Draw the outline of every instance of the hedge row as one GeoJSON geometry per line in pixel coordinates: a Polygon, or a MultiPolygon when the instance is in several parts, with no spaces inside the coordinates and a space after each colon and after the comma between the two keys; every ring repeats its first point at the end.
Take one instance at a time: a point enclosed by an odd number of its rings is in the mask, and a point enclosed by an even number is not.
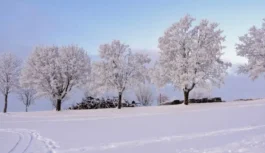
{"type": "Polygon", "coordinates": [[[221,97],[215,97],[213,98],[209,98],[195,99],[190,99],[189,102],[192,103],[206,103],[211,102],[209,103],[214,102],[222,102],[222,101],[221,97]]]}
{"type": "MultiPolygon", "coordinates": [[[[100,98],[86,97],[87,98],[83,98],[81,102],[73,105],[68,109],[73,110],[89,109],[93,109],[110,108],[114,108],[118,106],[118,99],[116,98],[111,99],[107,99],[105,100],[104,98],[98,99],[100,98]]],[[[126,101],[122,103],[122,107],[135,107],[136,105],[134,101],[131,103],[130,103],[127,101],[126,101]]]]}
{"type": "MultiPolygon", "coordinates": [[[[221,98],[222,97],[217,97],[213,98],[209,98],[195,99],[189,99],[189,103],[204,103],[219,102],[223,102],[221,98]]],[[[174,100],[174,101],[162,103],[161,105],[172,105],[181,104],[185,101],[181,100],[174,100]]]]}

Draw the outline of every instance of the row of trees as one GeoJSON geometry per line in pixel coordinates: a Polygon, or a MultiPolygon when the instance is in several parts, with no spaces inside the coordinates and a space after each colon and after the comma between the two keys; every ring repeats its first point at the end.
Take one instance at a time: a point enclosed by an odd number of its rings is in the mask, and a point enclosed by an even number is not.
{"type": "MultiPolygon", "coordinates": [[[[22,100],[27,102],[35,97],[44,96],[56,102],[56,110],[60,112],[62,101],[66,99],[73,88],[82,88],[86,90],[92,95],[109,90],[114,90],[118,93],[119,99],[118,108],[121,109],[121,102],[124,91],[133,87],[143,85],[147,82],[153,83],[160,87],[171,84],[176,88],[183,91],[185,104],[188,105],[189,93],[195,88],[204,88],[210,86],[219,86],[224,83],[224,78],[227,73],[227,69],[231,67],[231,63],[222,60],[222,50],[225,46],[222,45],[226,38],[222,35],[223,31],[219,29],[217,23],[212,23],[207,20],[203,20],[197,25],[191,25],[196,20],[188,14],[166,30],[163,36],[159,38],[159,43],[160,55],[159,59],[151,69],[147,67],[151,60],[147,54],[132,52],[129,46],[120,42],[119,40],[115,40],[108,44],[99,45],[99,53],[101,60],[92,63],[86,51],[78,46],[74,45],[64,46],[37,46],[21,68],[21,62],[13,55],[9,53],[2,54],[0,58],[0,89],[5,99],[5,103],[3,112],[7,112],[8,94],[18,88],[23,89],[22,95],[31,94],[30,96],[20,96],[22,100]]],[[[239,73],[249,73],[251,78],[254,79],[265,73],[265,19],[261,28],[252,27],[247,34],[239,38],[241,43],[236,45],[236,49],[239,56],[245,57],[249,60],[247,64],[240,66],[239,73]]],[[[137,97],[144,102],[151,93],[144,93],[148,96],[141,97],[147,87],[143,86],[138,91],[137,97]]]]}

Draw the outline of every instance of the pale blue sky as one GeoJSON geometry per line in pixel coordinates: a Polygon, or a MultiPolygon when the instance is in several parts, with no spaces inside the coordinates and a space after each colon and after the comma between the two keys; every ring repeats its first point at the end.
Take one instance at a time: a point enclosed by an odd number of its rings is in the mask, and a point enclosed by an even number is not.
{"type": "Polygon", "coordinates": [[[227,46],[225,57],[234,62],[241,62],[240,58],[235,57],[234,45],[237,41],[238,36],[243,35],[253,25],[261,26],[262,18],[265,18],[265,1],[263,0],[204,0],[109,0],[47,0],[43,1],[39,0],[7,0],[5,1],[1,0],[0,11],[0,31],[1,51],[8,51],[23,52],[23,56],[33,48],[31,47],[41,44],[66,44],[73,43],[78,44],[86,49],[91,54],[96,54],[98,46],[103,43],[109,42],[114,39],[118,39],[130,45],[133,49],[156,50],[158,37],[162,36],[164,31],[173,23],[177,21],[183,16],[188,13],[200,20],[204,18],[220,23],[220,28],[224,30],[224,34],[227,38],[225,45],[227,46]]]}
{"type": "MultiPolygon", "coordinates": [[[[91,56],[96,57],[98,46],[103,43],[108,43],[114,39],[118,39],[130,45],[132,49],[139,50],[144,50],[156,54],[158,49],[157,47],[158,39],[169,26],[185,15],[189,14],[198,20],[205,19],[219,23],[226,37],[226,46],[224,58],[235,64],[246,62],[243,58],[237,57],[235,52],[234,45],[238,40],[238,36],[244,35],[252,25],[260,26],[265,15],[265,0],[167,0],[16,0],[0,0],[0,52],[10,51],[15,53],[20,57],[24,59],[28,56],[34,46],[39,45],[48,45],[52,44],[63,45],[75,43],[86,49],[91,56]]],[[[244,76],[237,79],[235,76],[228,76],[226,85],[220,90],[216,91],[217,95],[223,96],[229,99],[239,98],[241,96],[248,96],[261,97],[265,91],[263,78],[253,82],[244,76]],[[244,90],[244,95],[239,91],[232,95],[230,87],[233,88],[233,81],[242,90],[244,90]]],[[[0,98],[1,103],[3,98],[0,98]]]]}

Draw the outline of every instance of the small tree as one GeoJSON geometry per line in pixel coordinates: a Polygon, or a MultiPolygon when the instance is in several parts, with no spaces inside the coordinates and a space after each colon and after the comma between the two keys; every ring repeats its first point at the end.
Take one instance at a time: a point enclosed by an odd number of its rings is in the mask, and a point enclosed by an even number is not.
{"type": "Polygon", "coordinates": [[[165,102],[169,101],[169,97],[168,96],[163,94],[159,94],[159,96],[157,98],[157,103],[158,101],[160,105],[161,104],[165,102]]]}
{"type": "Polygon", "coordinates": [[[57,102],[57,100],[52,98],[50,98],[50,101],[52,105],[53,109],[56,108],[57,102]]]}
{"type": "Polygon", "coordinates": [[[151,87],[145,84],[139,84],[137,88],[135,90],[135,94],[137,98],[138,101],[144,106],[148,106],[152,105],[153,101],[153,95],[151,87]]]}
{"type": "Polygon", "coordinates": [[[58,47],[57,46],[43,47],[37,47],[28,59],[27,62],[22,71],[22,75],[21,80],[22,85],[30,87],[36,90],[38,95],[45,96],[49,98],[56,99],[56,110],[60,112],[62,102],[71,90],[75,87],[79,87],[84,84],[87,78],[90,74],[90,59],[85,50],[79,47],[74,45],[58,47]]]}
{"type": "Polygon", "coordinates": [[[249,73],[249,77],[253,79],[254,80],[260,75],[265,74],[265,18],[263,24],[261,28],[258,28],[254,26],[250,28],[248,33],[243,36],[239,37],[240,43],[241,44],[236,44],[237,55],[247,58],[248,62],[245,64],[240,66],[238,70],[239,73],[249,73]]]}
{"type": "Polygon", "coordinates": [[[83,87],[85,97],[90,97],[88,96],[95,97],[99,96],[100,92],[100,85],[98,79],[96,75],[96,70],[93,70],[96,68],[94,63],[92,63],[91,75],[87,78],[85,85],[83,87]]]}
{"type": "Polygon", "coordinates": [[[28,112],[28,107],[33,104],[36,98],[36,91],[34,89],[26,88],[21,88],[18,92],[18,98],[22,101],[26,108],[25,111],[28,112]]]}
{"type": "Polygon", "coordinates": [[[20,71],[20,67],[21,61],[14,55],[10,53],[5,53],[0,55],[0,92],[3,94],[5,103],[4,102],[4,107],[3,112],[5,113],[7,112],[8,102],[8,97],[9,93],[13,92],[18,86],[19,83],[18,80],[19,75],[20,71]]]}
{"type": "Polygon", "coordinates": [[[165,31],[164,36],[160,37],[159,40],[160,56],[159,61],[155,64],[155,68],[152,70],[153,82],[161,86],[168,84],[173,84],[175,88],[182,90],[184,94],[185,104],[188,105],[189,94],[192,89],[196,86],[202,88],[208,84],[215,85],[219,87],[223,82],[224,78],[227,73],[226,70],[232,65],[228,62],[224,62],[221,58],[223,54],[222,51],[223,48],[222,43],[225,39],[222,35],[221,37],[222,31],[218,29],[218,23],[211,23],[206,20],[202,20],[198,25],[193,27],[192,23],[195,19],[187,15],[178,22],[174,24],[168,29],[165,31]]]}
{"type": "Polygon", "coordinates": [[[97,82],[96,80],[97,84],[102,92],[108,89],[112,89],[117,91],[119,96],[118,108],[120,109],[121,105],[122,95],[125,90],[133,85],[137,85],[139,83],[144,82],[147,74],[147,69],[145,65],[150,62],[150,58],[146,55],[138,53],[132,53],[128,45],[122,44],[119,40],[115,40],[110,44],[100,45],[99,50],[100,58],[101,56],[101,61],[94,63],[93,70],[96,74],[97,82]]]}

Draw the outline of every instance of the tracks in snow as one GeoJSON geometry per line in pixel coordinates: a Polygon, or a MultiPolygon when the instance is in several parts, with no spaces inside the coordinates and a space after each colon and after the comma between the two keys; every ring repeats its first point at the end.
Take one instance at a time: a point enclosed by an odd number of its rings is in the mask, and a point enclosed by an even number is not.
{"type": "MultiPolygon", "coordinates": [[[[196,139],[206,137],[222,136],[236,133],[243,132],[251,131],[261,129],[265,129],[265,125],[260,125],[258,126],[251,126],[214,131],[201,133],[197,133],[185,135],[177,135],[160,137],[141,140],[137,140],[120,142],[116,142],[107,144],[103,144],[95,146],[89,146],[78,148],[72,148],[65,150],[58,150],[59,146],[52,140],[48,138],[43,137],[37,132],[33,130],[21,129],[0,129],[0,132],[6,132],[14,134],[18,136],[17,142],[15,142],[11,149],[7,153],[26,153],[30,151],[36,152],[36,151],[40,152],[40,150],[33,150],[37,148],[30,149],[37,146],[34,145],[38,144],[42,149],[41,153],[73,153],[102,151],[106,150],[122,148],[131,147],[136,147],[145,145],[158,143],[165,142],[172,142],[188,140],[196,139]]],[[[246,153],[249,148],[258,149],[261,147],[265,147],[265,134],[258,138],[254,137],[254,138],[244,140],[237,142],[235,142],[232,146],[233,151],[236,153],[242,152],[242,147],[246,153]]],[[[220,153],[229,152],[231,149],[231,145],[227,145],[223,147],[213,148],[207,149],[202,151],[193,149],[182,150],[179,152],[194,152],[198,152],[213,153],[211,152],[220,153]]]]}
{"type": "Polygon", "coordinates": [[[12,147],[8,152],[9,153],[26,153],[28,152],[30,147],[37,143],[42,145],[37,147],[42,147],[45,149],[41,152],[46,153],[56,153],[55,150],[58,146],[53,140],[46,138],[42,136],[37,132],[33,130],[21,129],[0,129],[0,132],[5,132],[15,134],[18,136],[18,140],[12,147]],[[35,142],[34,144],[32,143],[35,142]]]}
{"type": "MultiPolygon", "coordinates": [[[[198,133],[187,135],[181,135],[169,136],[154,138],[142,140],[127,141],[123,142],[118,142],[100,145],[98,146],[90,146],[79,148],[73,148],[66,150],[58,150],[59,153],[68,153],[79,152],[77,153],[83,152],[98,151],[102,151],[111,149],[115,149],[127,147],[134,147],[157,143],[166,142],[189,140],[206,137],[227,135],[240,132],[245,132],[254,130],[263,129],[265,128],[265,125],[261,125],[259,126],[251,126],[239,128],[235,128],[223,130],[214,131],[202,133],[198,133]]],[[[263,138],[261,142],[265,141],[265,134],[263,138]]],[[[250,144],[255,142],[247,142],[250,143],[250,144]]],[[[265,146],[265,142],[263,145],[265,146]]]]}
{"type": "Polygon", "coordinates": [[[244,139],[240,141],[236,141],[226,145],[212,148],[200,149],[191,148],[187,149],[176,150],[176,153],[263,153],[265,149],[265,134],[261,135],[259,135],[252,137],[244,138],[244,139]]]}

